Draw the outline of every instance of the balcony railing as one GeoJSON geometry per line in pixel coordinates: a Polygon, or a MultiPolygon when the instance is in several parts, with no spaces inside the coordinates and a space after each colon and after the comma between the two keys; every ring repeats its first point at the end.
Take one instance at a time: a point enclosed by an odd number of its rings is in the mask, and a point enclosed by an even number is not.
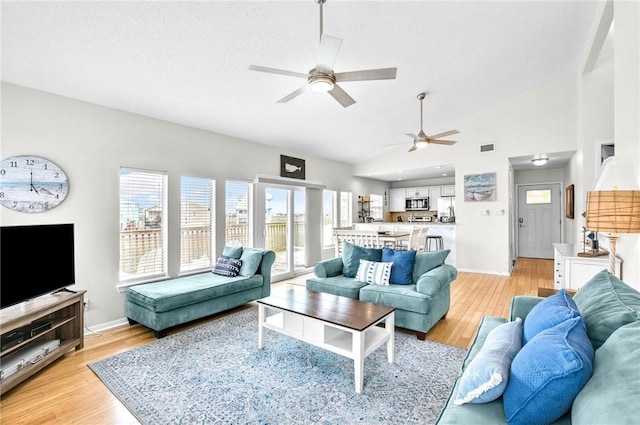
{"type": "MultiPolygon", "coordinates": [[[[140,274],[140,270],[149,270],[157,266],[161,268],[161,264],[156,264],[163,257],[152,253],[162,249],[162,229],[145,229],[143,230],[124,230],[120,232],[120,268],[121,272],[132,275],[140,274]],[[154,264],[144,264],[150,261],[154,264]]],[[[211,249],[211,232],[210,227],[182,227],[180,236],[181,264],[200,263],[210,255],[211,249]]],[[[265,230],[265,248],[277,252],[286,251],[286,223],[267,223],[265,230]]],[[[249,235],[247,224],[240,225],[227,225],[225,229],[225,240],[235,245],[248,246],[249,235]]],[[[294,239],[296,247],[304,247],[304,222],[294,223],[294,239]]]]}

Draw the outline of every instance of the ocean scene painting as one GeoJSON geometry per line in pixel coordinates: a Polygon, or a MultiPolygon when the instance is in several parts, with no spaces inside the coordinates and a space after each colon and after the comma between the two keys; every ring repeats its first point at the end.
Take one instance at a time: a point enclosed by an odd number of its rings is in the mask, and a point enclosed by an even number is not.
{"type": "Polygon", "coordinates": [[[496,201],[496,173],[486,173],[482,174],[464,175],[464,201],[496,201]]]}

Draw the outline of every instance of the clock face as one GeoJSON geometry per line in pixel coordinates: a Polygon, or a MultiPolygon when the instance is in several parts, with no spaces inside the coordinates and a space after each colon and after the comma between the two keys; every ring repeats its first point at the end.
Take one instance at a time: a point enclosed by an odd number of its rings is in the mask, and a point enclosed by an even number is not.
{"type": "Polygon", "coordinates": [[[17,211],[31,213],[47,211],[59,205],[67,196],[69,187],[67,177],[60,167],[45,158],[34,156],[15,156],[4,159],[0,164],[0,203],[7,208],[17,211]]]}

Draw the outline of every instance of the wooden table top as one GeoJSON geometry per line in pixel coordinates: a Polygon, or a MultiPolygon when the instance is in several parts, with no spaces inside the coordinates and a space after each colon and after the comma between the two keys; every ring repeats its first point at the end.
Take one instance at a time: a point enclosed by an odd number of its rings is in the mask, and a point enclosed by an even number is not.
{"type": "Polygon", "coordinates": [[[395,310],[394,308],[361,301],[349,298],[320,292],[311,291],[301,286],[295,285],[284,285],[280,287],[272,288],[271,296],[257,300],[259,303],[310,317],[358,331],[362,331],[383,318],[395,310]]]}

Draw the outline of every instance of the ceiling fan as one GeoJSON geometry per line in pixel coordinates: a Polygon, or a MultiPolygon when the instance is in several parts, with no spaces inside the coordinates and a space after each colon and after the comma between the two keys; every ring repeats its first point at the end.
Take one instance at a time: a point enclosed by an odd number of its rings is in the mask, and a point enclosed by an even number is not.
{"type": "Polygon", "coordinates": [[[320,52],[318,61],[315,67],[306,74],[297,72],[255,65],[250,65],[249,70],[276,74],[307,79],[306,84],[277,101],[277,103],[286,103],[309,90],[317,92],[327,92],[345,108],[357,102],[336,83],[340,82],[374,80],[395,79],[397,68],[387,68],[355,71],[334,73],[333,68],[343,40],[323,33],[323,5],[327,0],[314,0],[320,5],[320,52]]]}
{"type": "Polygon", "coordinates": [[[423,132],[423,101],[426,96],[426,93],[420,93],[417,97],[420,101],[420,130],[418,135],[411,133],[404,133],[413,139],[413,144],[409,151],[410,152],[426,147],[429,143],[447,145],[452,145],[456,143],[456,141],[446,140],[441,140],[439,138],[460,133],[456,130],[452,130],[428,136],[423,132]]]}

